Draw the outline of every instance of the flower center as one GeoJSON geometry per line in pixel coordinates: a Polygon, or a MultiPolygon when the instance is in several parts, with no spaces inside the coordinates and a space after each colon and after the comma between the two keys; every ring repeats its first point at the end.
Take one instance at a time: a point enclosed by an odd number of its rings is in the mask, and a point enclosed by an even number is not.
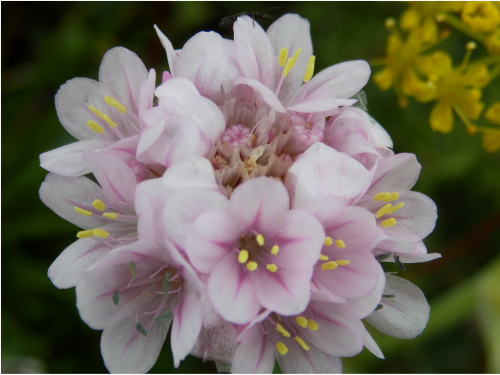
{"type": "Polygon", "coordinates": [[[223,131],[220,139],[222,144],[229,144],[235,147],[239,145],[243,145],[250,149],[252,148],[255,140],[255,136],[251,132],[249,128],[242,124],[235,125],[231,125],[223,131]]]}

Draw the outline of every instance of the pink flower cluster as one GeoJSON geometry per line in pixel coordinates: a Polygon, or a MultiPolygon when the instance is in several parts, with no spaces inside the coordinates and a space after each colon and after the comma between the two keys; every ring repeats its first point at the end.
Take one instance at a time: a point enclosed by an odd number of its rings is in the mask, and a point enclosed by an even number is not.
{"type": "Polygon", "coordinates": [[[357,355],[364,346],[381,359],[383,354],[364,327],[363,319],[387,335],[407,339],[419,335],[428,321],[429,307],[421,291],[407,280],[383,272],[380,261],[402,263],[423,262],[437,258],[440,254],[428,254],[422,240],[433,230],[437,215],[433,200],[412,190],[421,168],[413,154],[393,154],[391,138],[381,126],[363,110],[355,107],[355,96],[368,81],[370,70],[365,61],[352,61],[334,65],[315,75],[308,21],[290,13],[275,21],[266,32],[248,16],[241,17],[234,23],[234,42],[212,32],[198,32],[178,51],[157,28],[171,71],[163,73],[162,84],[155,88],[155,70],[148,71],[136,54],[120,47],[107,51],[99,70],[99,82],[75,77],[63,85],[55,97],[58,116],[65,129],[79,141],[41,155],[41,166],[50,172],[40,188],[40,199],[57,214],[81,228],[77,240],[54,261],[47,274],[58,288],[76,287],[77,305],[82,318],[91,328],[102,330],[101,352],[109,372],[146,373],[153,366],[171,328],[171,348],[176,368],[188,354],[216,361],[220,370],[238,373],[271,373],[277,360],[283,372],[314,373],[342,372],[341,357],[357,355]],[[92,173],[99,184],[82,175],[92,173]]]}

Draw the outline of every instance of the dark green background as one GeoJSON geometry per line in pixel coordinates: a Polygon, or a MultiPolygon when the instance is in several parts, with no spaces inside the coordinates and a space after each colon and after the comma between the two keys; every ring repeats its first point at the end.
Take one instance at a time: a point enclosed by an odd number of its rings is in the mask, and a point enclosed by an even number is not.
{"type": "MultiPolygon", "coordinates": [[[[74,77],[97,78],[99,64],[104,53],[112,47],[123,46],[137,53],[148,68],[153,67],[159,73],[167,68],[166,56],[153,28],[155,22],[178,50],[195,32],[216,30],[220,18],[244,11],[264,12],[275,3],[216,2],[192,3],[38,3],[2,2],[2,372],[99,373],[106,372],[99,351],[100,332],[91,330],[80,319],[75,304],[74,289],[57,290],[46,276],[48,267],[64,248],[74,241],[77,228],[61,219],[40,202],[37,191],[47,172],[39,167],[38,154],[74,141],[59,124],[54,105],[54,96],[61,84],[74,77]]],[[[444,258],[428,263],[409,265],[404,276],[422,289],[430,301],[433,313],[427,332],[415,340],[401,340],[375,335],[388,359],[380,361],[365,350],[361,355],[344,360],[345,372],[424,373],[464,373],[494,371],[487,364],[493,355],[481,311],[485,301],[477,298],[476,281],[498,264],[500,245],[500,153],[489,154],[482,150],[479,135],[469,137],[456,117],[454,131],[447,135],[431,132],[427,118],[432,104],[422,104],[412,101],[404,111],[398,107],[393,91],[383,92],[370,81],[366,88],[369,113],[387,129],[394,141],[395,151],[415,153],[423,167],[415,190],[425,193],[437,203],[439,216],[436,229],[425,241],[429,252],[441,252],[444,258]]],[[[384,28],[384,19],[389,16],[398,17],[407,6],[402,3],[287,3],[271,14],[276,18],[288,12],[297,13],[310,20],[317,71],[342,61],[383,57],[388,33],[384,28]]],[[[215,365],[188,357],[177,370],[173,369],[169,344],[165,346],[152,372],[215,372],[215,365]]],[[[455,34],[442,45],[458,62],[462,57],[467,38],[455,34]]],[[[498,78],[484,90],[483,97],[490,103],[500,86],[498,78]]],[[[260,22],[266,29],[271,21],[265,20],[260,22]]],[[[231,37],[231,33],[222,31],[223,37],[231,37]]],[[[391,263],[385,269],[396,271],[391,263]]],[[[481,46],[475,53],[484,53],[481,46]]]]}

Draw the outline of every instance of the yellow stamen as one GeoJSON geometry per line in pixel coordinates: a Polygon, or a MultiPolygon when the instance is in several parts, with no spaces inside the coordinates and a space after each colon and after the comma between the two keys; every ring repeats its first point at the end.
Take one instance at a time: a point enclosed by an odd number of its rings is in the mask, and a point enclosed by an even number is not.
{"type": "Polygon", "coordinates": [[[259,246],[263,246],[265,242],[264,238],[262,234],[258,234],[256,237],[256,240],[259,245],[259,246]]]}
{"type": "Polygon", "coordinates": [[[330,260],[329,259],[329,257],[325,255],[321,254],[320,253],[319,260],[324,261],[330,260]]]}
{"type": "Polygon", "coordinates": [[[92,212],[81,208],[76,206],[74,206],[74,210],[78,213],[83,215],[87,217],[91,217],[92,216],[92,212]]]}
{"type": "Polygon", "coordinates": [[[97,237],[106,239],[104,238],[107,238],[110,234],[110,233],[98,228],[97,228],[93,230],[93,234],[97,237]]]}
{"type": "Polygon", "coordinates": [[[89,110],[90,110],[98,116],[98,117],[107,122],[110,127],[113,128],[117,127],[117,124],[111,120],[111,118],[105,114],[104,114],[101,112],[96,108],[92,106],[89,106],[89,110]]]}
{"type": "Polygon", "coordinates": [[[301,52],[301,48],[298,48],[293,57],[292,56],[293,64],[292,62],[292,67],[294,66],[301,52]]]}
{"type": "Polygon", "coordinates": [[[324,245],[327,246],[329,246],[333,244],[333,241],[331,237],[327,236],[326,236],[324,241],[324,245]]]}
{"type": "Polygon", "coordinates": [[[106,207],[106,206],[101,200],[97,199],[95,199],[92,204],[92,206],[98,210],[103,211],[106,207]]]}
{"type": "Polygon", "coordinates": [[[254,271],[258,268],[258,264],[255,262],[252,261],[247,263],[247,267],[249,270],[250,271],[254,271]]]}
{"type": "Polygon", "coordinates": [[[324,271],[332,270],[336,268],[337,268],[338,264],[334,261],[330,261],[321,265],[321,270],[324,271]]]}
{"type": "Polygon", "coordinates": [[[279,65],[283,67],[285,65],[287,58],[288,51],[287,48],[283,48],[280,50],[279,59],[279,65]]]}
{"type": "Polygon", "coordinates": [[[310,57],[307,67],[306,72],[303,79],[304,83],[307,83],[312,77],[314,72],[315,62],[315,57],[314,55],[310,57]]]}
{"type": "Polygon", "coordinates": [[[389,212],[392,206],[390,203],[388,203],[378,210],[375,215],[377,219],[383,216],[384,215],[389,212]]]}
{"type": "Polygon", "coordinates": [[[396,22],[396,20],[394,18],[390,17],[386,19],[384,23],[386,28],[389,29],[395,26],[396,22]]]}
{"type": "Polygon", "coordinates": [[[373,200],[376,201],[385,201],[386,199],[390,199],[391,195],[391,193],[387,192],[382,192],[374,195],[373,200]]]}
{"type": "Polygon", "coordinates": [[[285,337],[290,337],[290,333],[283,328],[278,322],[275,329],[285,337]]]}
{"type": "Polygon", "coordinates": [[[391,208],[387,213],[388,214],[390,214],[398,210],[404,206],[405,204],[406,203],[402,202],[397,205],[391,208]]]}
{"type": "Polygon", "coordinates": [[[399,193],[397,192],[393,192],[392,194],[391,192],[390,198],[384,200],[384,202],[388,202],[393,201],[399,199],[399,193]]]}
{"type": "Polygon", "coordinates": [[[271,254],[276,255],[277,255],[279,251],[279,247],[278,245],[274,245],[271,250],[271,254]]]}
{"type": "Polygon", "coordinates": [[[297,324],[301,327],[304,328],[306,328],[308,323],[307,319],[301,316],[297,316],[296,319],[297,324]]]}
{"type": "Polygon", "coordinates": [[[308,320],[307,324],[308,328],[312,331],[317,331],[319,328],[318,324],[313,320],[308,320]]]}
{"type": "Polygon", "coordinates": [[[278,266],[275,264],[267,264],[266,268],[271,272],[273,272],[273,273],[277,271],[278,270],[278,266]]]}
{"type": "Polygon", "coordinates": [[[112,106],[119,110],[121,113],[125,114],[126,112],[126,107],[124,106],[119,102],[115,99],[108,96],[104,96],[106,97],[104,99],[107,104],[112,106]]]}
{"type": "Polygon", "coordinates": [[[466,49],[469,50],[473,50],[477,48],[477,43],[473,41],[469,41],[466,45],[466,49]]]}
{"type": "Polygon", "coordinates": [[[88,127],[93,131],[99,134],[103,134],[104,133],[104,129],[99,125],[95,122],[91,120],[90,119],[87,123],[88,127]]]}
{"type": "Polygon", "coordinates": [[[286,78],[290,70],[293,66],[293,58],[289,58],[286,63],[281,76],[284,78],[286,78]]]}
{"type": "Polygon", "coordinates": [[[238,257],[238,262],[242,264],[246,263],[249,257],[249,254],[247,250],[240,250],[238,257]]]}
{"type": "Polygon", "coordinates": [[[103,213],[103,215],[101,216],[111,219],[118,219],[119,215],[119,213],[103,213]]]}
{"type": "Polygon", "coordinates": [[[388,227],[390,227],[396,224],[396,219],[394,218],[389,218],[391,219],[387,219],[381,222],[381,226],[385,228],[388,227]]]}
{"type": "Polygon", "coordinates": [[[299,344],[305,351],[309,351],[310,349],[300,337],[296,336],[295,339],[298,344],[299,342],[299,344]]]}
{"type": "Polygon", "coordinates": [[[288,351],[288,349],[285,344],[284,344],[281,342],[277,342],[276,345],[276,347],[278,351],[281,355],[286,355],[288,351]]]}
{"type": "Polygon", "coordinates": [[[346,246],[343,240],[336,240],[335,243],[337,247],[341,248],[345,248],[346,246]]]}
{"type": "Polygon", "coordinates": [[[348,260],[337,260],[335,261],[338,265],[343,266],[345,266],[350,264],[350,261],[348,260]]]}
{"type": "Polygon", "coordinates": [[[86,230],[84,231],[80,231],[77,233],[77,237],[80,238],[87,238],[95,236],[92,230],[86,230]]]}

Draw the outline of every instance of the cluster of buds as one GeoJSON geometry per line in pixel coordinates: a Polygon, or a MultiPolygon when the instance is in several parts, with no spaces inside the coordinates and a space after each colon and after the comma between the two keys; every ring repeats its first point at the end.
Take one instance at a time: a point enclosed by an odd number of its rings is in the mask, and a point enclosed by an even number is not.
{"type": "Polygon", "coordinates": [[[400,107],[405,108],[408,104],[408,97],[412,97],[420,102],[436,102],[430,114],[429,120],[432,130],[448,134],[452,129],[454,122],[454,113],[462,120],[469,135],[482,133],[484,148],[489,152],[494,152],[500,149],[500,128],[493,126],[478,126],[472,122],[479,120],[482,114],[487,123],[500,126],[500,101],[492,102],[484,112],[486,104],[481,101],[482,89],[495,79],[500,72],[500,7],[498,2],[481,1],[459,2],[440,2],[410,3],[409,8],[401,15],[398,29],[395,18],[388,18],[385,24],[391,33],[387,44],[386,57],[374,61],[372,65],[384,65],[383,69],[374,75],[374,81],[383,90],[394,87],[400,107]],[[451,35],[449,26],[475,40],[466,44],[466,53],[461,63],[454,67],[450,55],[444,50],[436,50],[436,46],[451,35]],[[472,61],[470,59],[473,50],[477,48],[477,43],[483,44],[488,54],[472,61]],[[438,24],[445,25],[440,32],[438,24]],[[433,52],[427,52],[432,48],[433,52]]]}
{"type": "Polygon", "coordinates": [[[404,263],[426,262],[441,256],[428,253],[422,240],[433,230],[437,216],[434,202],[423,194],[411,191],[421,168],[413,154],[393,154],[391,137],[352,99],[369,80],[370,70],[365,61],[351,61],[329,67],[316,75],[308,21],[290,13],[273,23],[266,32],[247,15],[234,22],[234,42],[212,32],[198,33],[177,51],[157,27],[171,70],[162,74],[162,85],[155,87],[156,75],[132,52],[120,47],[107,51],[99,70],[99,82],[79,77],[66,82],[56,94],[56,109],[62,125],[79,141],[41,155],[41,166],[50,172],[39,190],[42,201],[60,216],[82,228],[76,241],[53,262],[47,274],[58,288],[76,287],[77,306],[83,320],[93,329],[103,330],[101,348],[106,367],[113,373],[146,372],[154,365],[169,331],[175,367],[189,354],[216,362],[219,370],[239,373],[272,372],[276,359],[284,372],[341,372],[341,357],[357,355],[364,346],[378,357],[384,356],[363,325],[363,319],[382,332],[398,338],[413,338],[424,330],[430,308],[422,292],[408,281],[384,272],[380,262],[394,262],[404,271],[404,263]],[[83,175],[92,173],[97,183],[83,175]]]}

